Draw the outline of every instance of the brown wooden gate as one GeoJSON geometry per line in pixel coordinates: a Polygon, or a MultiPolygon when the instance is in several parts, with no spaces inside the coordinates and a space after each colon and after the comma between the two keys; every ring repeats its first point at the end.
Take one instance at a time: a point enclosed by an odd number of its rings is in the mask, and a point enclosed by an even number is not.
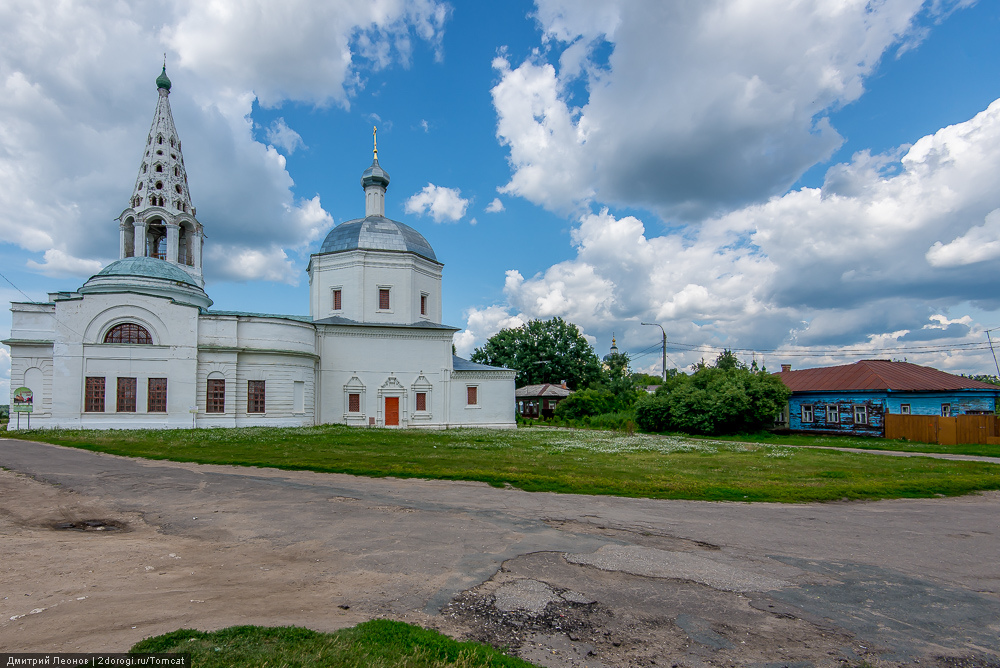
{"type": "Polygon", "coordinates": [[[929,415],[910,415],[889,414],[885,416],[885,439],[903,439],[919,442],[947,445],[1000,443],[1000,426],[996,415],[963,415],[948,417],[929,415]]]}

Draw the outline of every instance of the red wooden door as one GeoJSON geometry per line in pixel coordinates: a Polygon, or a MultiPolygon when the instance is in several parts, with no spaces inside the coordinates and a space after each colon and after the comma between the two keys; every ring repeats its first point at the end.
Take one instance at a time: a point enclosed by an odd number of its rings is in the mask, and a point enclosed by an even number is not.
{"type": "Polygon", "coordinates": [[[385,397],[385,426],[399,426],[399,397],[385,397]]]}

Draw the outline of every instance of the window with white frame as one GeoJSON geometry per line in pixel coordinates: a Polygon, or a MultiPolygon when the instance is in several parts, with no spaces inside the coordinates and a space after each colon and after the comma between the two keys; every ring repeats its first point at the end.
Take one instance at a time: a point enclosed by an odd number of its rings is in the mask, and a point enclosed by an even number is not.
{"type": "Polygon", "coordinates": [[[854,421],[855,424],[867,424],[867,410],[866,406],[859,405],[853,407],[853,411],[854,421]]]}
{"type": "Polygon", "coordinates": [[[953,409],[952,405],[944,402],[941,406],[941,417],[951,417],[953,413],[953,409]]]}
{"type": "Polygon", "coordinates": [[[813,405],[805,404],[801,406],[801,418],[802,422],[806,423],[810,423],[814,421],[814,409],[813,405]]]}
{"type": "Polygon", "coordinates": [[[827,405],[826,410],[826,423],[839,423],[839,406],[835,405],[827,405]]]}
{"type": "Polygon", "coordinates": [[[910,415],[911,413],[911,405],[909,404],[901,404],[900,407],[900,413],[903,415],[910,415]]]}

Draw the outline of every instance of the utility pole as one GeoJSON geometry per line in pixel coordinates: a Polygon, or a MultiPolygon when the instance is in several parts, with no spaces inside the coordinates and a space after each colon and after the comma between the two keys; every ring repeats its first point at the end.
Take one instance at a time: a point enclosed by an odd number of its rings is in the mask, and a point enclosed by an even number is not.
{"type": "Polygon", "coordinates": [[[657,326],[661,329],[662,335],[662,376],[665,384],[667,378],[666,359],[666,349],[667,337],[663,327],[657,323],[650,323],[642,322],[641,325],[657,326]]]}
{"type": "Polygon", "coordinates": [[[997,328],[989,329],[985,330],[986,331],[990,347],[994,358],[995,364],[997,369],[998,377],[1000,377],[1000,363],[997,362],[997,358],[992,342],[990,335],[990,332],[997,328]]]}

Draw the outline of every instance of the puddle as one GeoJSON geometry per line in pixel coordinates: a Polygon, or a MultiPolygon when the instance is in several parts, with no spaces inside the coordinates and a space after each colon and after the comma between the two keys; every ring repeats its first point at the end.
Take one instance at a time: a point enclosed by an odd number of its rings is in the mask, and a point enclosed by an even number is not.
{"type": "Polygon", "coordinates": [[[50,527],[55,530],[62,531],[95,532],[113,532],[126,530],[127,526],[124,523],[113,520],[91,519],[84,520],[53,522],[50,527]]]}

